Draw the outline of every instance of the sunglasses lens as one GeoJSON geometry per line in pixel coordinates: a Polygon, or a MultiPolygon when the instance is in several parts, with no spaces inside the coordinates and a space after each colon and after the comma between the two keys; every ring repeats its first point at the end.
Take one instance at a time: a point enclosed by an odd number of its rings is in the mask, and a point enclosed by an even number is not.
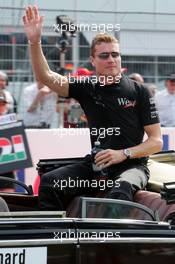
{"type": "Polygon", "coordinates": [[[108,53],[101,53],[100,55],[99,53],[99,58],[103,59],[107,59],[108,58],[110,54],[108,53]]]}
{"type": "Polygon", "coordinates": [[[120,56],[120,53],[118,52],[112,52],[110,53],[101,53],[97,56],[101,59],[108,59],[110,55],[114,58],[116,58],[120,56]]]}
{"type": "Polygon", "coordinates": [[[111,55],[113,58],[116,58],[120,56],[120,53],[116,52],[112,52],[111,55]]]}

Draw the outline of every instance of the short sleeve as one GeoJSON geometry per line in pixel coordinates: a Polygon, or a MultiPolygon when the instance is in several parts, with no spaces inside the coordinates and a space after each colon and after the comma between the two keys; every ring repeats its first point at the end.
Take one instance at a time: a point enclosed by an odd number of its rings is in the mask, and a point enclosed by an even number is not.
{"type": "Polygon", "coordinates": [[[155,101],[155,97],[152,96],[149,90],[146,86],[142,85],[140,85],[139,88],[139,111],[141,119],[142,125],[144,126],[158,123],[160,122],[159,117],[158,111],[157,108],[155,101]]]}

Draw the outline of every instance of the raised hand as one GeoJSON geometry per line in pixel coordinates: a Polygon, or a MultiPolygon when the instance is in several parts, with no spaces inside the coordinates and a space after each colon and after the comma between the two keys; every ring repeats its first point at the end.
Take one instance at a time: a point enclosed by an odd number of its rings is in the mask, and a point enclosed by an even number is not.
{"type": "Polygon", "coordinates": [[[44,17],[39,15],[38,9],[37,6],[28,6],[26,9],[25,15],[23,17],[24,28],[28,39],[31,43],[35,43],[40,42],[41,38],[42,26],[44,18],[44,17]]]}
{"type": "Polygon", "coordinates": [[[44,100],[45,96],[46,96],[51,93],[51,91],[48,87],[44,87],[39,90],[37,95],[36,98],[38,102],[42,102],[44,100]]]}

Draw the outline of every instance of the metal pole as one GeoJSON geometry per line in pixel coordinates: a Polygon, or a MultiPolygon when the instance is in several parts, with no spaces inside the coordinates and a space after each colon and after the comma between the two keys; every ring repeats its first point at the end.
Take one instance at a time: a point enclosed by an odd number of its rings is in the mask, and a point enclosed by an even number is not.
{"type": "MultiPolygon", "coordinates": [[[[68,43],[69,45],[66,34],[67,33],[63,32],[61,37],[60,41],[59,45],[60,43],[59,51],[60,49],[60,72],[58,72],[62,75],[65,75],[65,56],[67,49],[68,43]]],[[[60,115],[59,120],[59,127],[62,128],[64,127],[64,105],[65,99],[63,98],[59,101],[60,107],[60,112],[59,110],[60,115]]]]}
{"type": "MultiPolygon", "coordinates": [[[[77,32],[77,37],[72,39],[72,43],[73,47],[72,45],[73,57],[73,68],[74,72],[76,71],[78,67],[79,57],[79,32],[77,32]]],[[[77,10],[77,0],[74,0],[74,10],[76,10],[77,10]]],[[[74,21],[77,21],[77,12],[75,11],[74,14],[74,21]]]]}
{"type": "MultiPolygon", "coordinates": [[[[60,107],[59,116],[59,127],[62,128],[64,127],[64,102],[65,100],[63,99],[61,100],[59,100],[60,107]]],[[[60,50],[60,73],[61,75],[65,75],[65,52],[64,50],[60,50]]]]}

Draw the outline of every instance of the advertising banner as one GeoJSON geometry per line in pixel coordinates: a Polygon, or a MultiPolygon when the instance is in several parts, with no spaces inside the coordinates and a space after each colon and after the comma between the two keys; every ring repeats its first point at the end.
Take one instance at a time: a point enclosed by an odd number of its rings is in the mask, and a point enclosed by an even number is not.
{"type": "Polygon", "coordinates": [[[26,136],[24,128],[22,121],[17,121],[19,122],[8,123],[10,124],[5,124],[0,126],[0,173],[10,172],[11,171],[24,168],[28,168],[33,166],[26,136]]]}

